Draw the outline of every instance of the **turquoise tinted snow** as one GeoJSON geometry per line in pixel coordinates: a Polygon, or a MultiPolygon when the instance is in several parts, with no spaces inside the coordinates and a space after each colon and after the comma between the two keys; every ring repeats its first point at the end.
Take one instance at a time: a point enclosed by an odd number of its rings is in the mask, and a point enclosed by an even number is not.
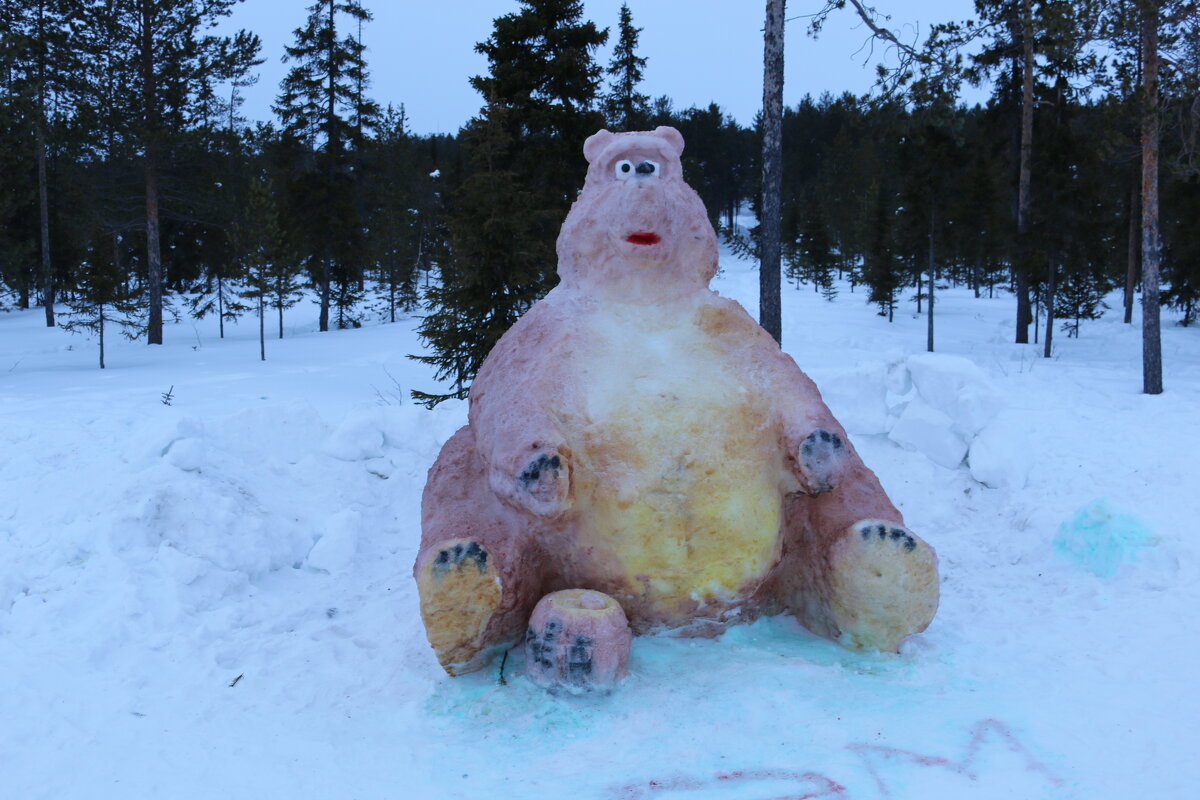
{"type": "Polygon", "coordinates": [[[1159,539],[1142,519],[1118,506],[1107,498],[1098,498],[1086,504],[1060,525],[1053,542],[1054,550],[1084,569],[1100,577],[1110,578],[1116,575],[1122,565],[1139,559],[1143,551],[1154,546],[1159,539]]]}

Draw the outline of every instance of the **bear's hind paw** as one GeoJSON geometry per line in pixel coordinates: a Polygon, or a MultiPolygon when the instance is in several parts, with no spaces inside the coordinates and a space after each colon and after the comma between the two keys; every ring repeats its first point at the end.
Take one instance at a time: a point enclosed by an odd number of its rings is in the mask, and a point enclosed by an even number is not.
{"type": "Polygon", "coordinates": [[[936,555],[930,546],[903,526],[880,520],[863,520],[849,527],[831,549],[829,611],[839,642],[851,648],[897,652],[904,637],[925,630],[936,610],[939,596],[939,581],[936,555]]]}
{"type": "Polygon", "coordinates": [[[475,669],[484,648],[481,643],[488,624],[501,603],[501,584],[488,553],[478,542],[464,539],[436,545],[418,571],[417,578],[421,612],[429,641],[444,669],[452,676],[475,669]]]}

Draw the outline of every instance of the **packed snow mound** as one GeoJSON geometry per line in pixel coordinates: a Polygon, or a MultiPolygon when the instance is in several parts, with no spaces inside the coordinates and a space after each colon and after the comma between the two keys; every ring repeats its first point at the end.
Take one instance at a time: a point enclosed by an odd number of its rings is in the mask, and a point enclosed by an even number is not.
{"type": "Polygon", "coordinates": [[[928,353],[910,356],[904,364],[913,387],[909,394],[910,398],[889,434],[891,439],[901,445],[920,452],[939,465],[952,469],[961,465],[975,438],[1001,409],[1004,404],[995,387],[978,366],[965,357],[928,353]]]}
{"type": "Polygon", "coordinates": [[[955,419],[940,409],[926,402],[919,395],[908,402],[889,433],[889,438],[902,446],[921,452],[933,462],[950,469],[955,469],[961,464],[968,450],[967,440],[957,428],[955,419]]]}
{"type": "MultiPolygon", "coordinates": [[[[936,464],[955,470],[973,450],[977,439],[1006,405],[994,384],[975,363],[965,357],[928,353],[877,361],[861,362],[850,368],[815,370],[811,372],[831,410],[851,435],[885,435],[908,450],[920,452],[936,464]]],[[[1019,452],[1002,446],[1003,432],[988,436],[980,454],[981,472],[991,479],[979,481],[992,485],[1023,485],[1022,473],[1027,471],[1018,460],[1019,452]]]]}
{"type": "Polygon", "coordinates": [[[1029,424],[1018,414],[1007,409],[1002,411],[971,440],[968,458],[969,469],[974,480],[991,488],[1002,489],[1020,489],[1026,486],[1032,466],[1032,450],[1027,429],[1029,424]]]}
{"type": "Polygon", "coordinates": [[[910,356],[905,363],[917,393],[926,403],[944,413],[951,419],[954,431],[969,440],[982,430],[1004,405],[996,387],[975,363],[964,357],[929,353],[910,356]]]}

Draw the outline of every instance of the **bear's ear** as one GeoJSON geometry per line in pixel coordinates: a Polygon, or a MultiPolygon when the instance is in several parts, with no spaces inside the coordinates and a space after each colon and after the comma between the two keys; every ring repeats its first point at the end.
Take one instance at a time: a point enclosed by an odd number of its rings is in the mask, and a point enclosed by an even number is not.
{"type": "Polygon", "coordinates": [[[589,164],[598,156],[601,151],[616,135],[605,129],[602,129],[586,139],[583,149],[584,155],[589,164]]]}
{"type": "Polygon", "coordinates": [[[653,133],[657,136],[665,140],[673,149],[677,157],[681,156],[684,149],[684,139],[678,130],[673,127],[667,126],[658,126],[653,133]]]}

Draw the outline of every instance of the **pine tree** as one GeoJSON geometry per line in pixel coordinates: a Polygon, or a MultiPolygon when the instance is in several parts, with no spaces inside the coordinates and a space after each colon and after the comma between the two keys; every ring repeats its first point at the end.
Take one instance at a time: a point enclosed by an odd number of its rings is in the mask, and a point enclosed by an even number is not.
{"type": "Polygon", "coordinates": [[[780,301],[781,217],[780,201],[782,178],[782,105],[784,73],[784,23],[786,0],[767,0],[764,31],[764,66],[762,132],[762,193],[759,246],[760,254],[760,290],[759,323],[778,342],[782,341],[780,301]]]}
{"type": "Polygon", "coordinates": [[[520,175],[501,166],[512,145],[503,121],[505,111],[494,108],[463,133],[463,144],[473,158],[475,170],[456,193],[456,213],[450,218],[451,257],[441,265],[439,282],[426,291],[426,303],[430,310],[418,331],[434,353],[413,358],[436,367],[438,380],[450,380],[450,391],[442,394],[413,390],[412,397],[429,408],[449,398],[464,399],[474,377],[492,346],[542,294],[541,289],[547,254],[538,245],[537,229],[546,212],[536,208],[534,195],[524,187],[520,175]]]}
{"type": "Polygon", "coordinates": [[[616,130],[626,131],[643,130],[649,125],[649,97],[636,91],[641,82],[647,59],[636,55],[638,36],[642,29],[633,26],[632,16],[627,4],[623,2],[619,15],[617,44],[614,48],[611,61],[606,71],[609,78],[610,90],[604,99],[604,112],[609,125],[616,130]]]}
{"type": "Polygon", "coordinates": [[[1054,74],[1089,76],[1098,68],[1095,53],[1088,47],[1098,35],[1100,0],[1069,2],[1062,0],[977,0],[976,5],[982,23],[994,32],[991,43],[974,57],[975,67],[967,73],[977,82],[984,73],[997,76],[996,91],[1016,113],[1015,143],[1016,191],[1014,200],[1015,242],[1012,272],[1017,303],[1015,343],[1028,343],[1032,315],[1030,291],[1036,279],[1037,248],[1031,238],[1035,128],[1035,113],[1039,100],[1038,72],[1048,69],[1054,74]]]}
{"type": "Polygon", "coordinates": [[[260,358],[265,361],[265,334],[267,308],[274,309],[278,319],[278,338],[283,339],[283,312],[297,303],[302,296],[294,253],[280,222],[274,184],[267,175],[259,175],[251,181],[245,210],[243,236],[247,269],[245,284],[240,295],[255,308],[259,322],[260,346],[260,358]]]}
{"type": "MultiPolygon", "coordinates": [[[[0,177],[0,254],[0,310],[7,307],[5,293],[12,292],[18,307],[28,308],[38,279],[33,267],[37,260],[38,249],[36,207],[37,190],[30,164],[31,149],[28,135],[30,111],[26,84],[16,62],[24,55],[16,36],[0,35],[0,177]]],[[[21,10],[16,4],[0,3],[0,30],[17,31],[22,18],[17,14],[21,10]]]]}
{"type": "Polygon", "coordinates": [[[362,216],[356,174],[367,133],[378,125],[379,107],[364,95],[369,82],[360,26],[373,17],[357,0],[320,0],[308,7],[307,25],[294,31],[295,43],[286,48],[286,59],[294,64],[281,84],[281,91],[274,108],[284,127],[284,135],[293,141],[299,166],[286,189],[292,197],[290,214],[305,242],[307,260],[320,266],[313,278],[319,292],[319,330],[328,331],[331,302],[337,304],[338,327],[348,327],[355,319],[352,308],[361,297],[358,287],[362,279],[362,263],[365,259],[362,216]],[[341,35],[343,18],[356,27],[356,35],[341,35]]]}
{"type": "Polygon", "coordinates": [[[439,268],[441,283],[426,293],[430,310],[419,332],[434,354],[414,358],[436,365],[438,377],[451,379],[451,392],[442,394],[413,391],[414,398],[430,406],[450,397],[464,397],[483,359],[506,329],[556,282],[554,245],[561,222],[581,187],[585,171],[581,144],[604,123],[602,115],[593,109],[599,89],[601,71],[592,53],[605,42],[608,34],[584,19],[581,0],[521,0],[521,10],[495,19],[492,35],[475,48],[489,60],[489,74],[470,80],[486,101],[482,110],[461,132],[462,149],[472,171],[454,196],[449,227],[450,252],[439,268]]]}
{"type": "Polygon", "coordinates": [[[1104,295],[1111,289],[1111,284],[1101,275],[1093,272],[1074,271],[1066,273],[1057,285],[1054,296],[1054,315],[1063,320],[1061,329],[1068,333],[1068,338],[1078,338],[1081,321],[1099,319],[1108,307],[1103,300],[1104,295]]]}
{"type": "Polygon", "coordinates": [[[879,305],[879,316],[886,316],[890,322],[894,320],[897,292],[901,284],[899,266],[895,251],[894,236],[896,206],[892,192],[888,187],[876,184],[870,195],[873,199],[873,225],[870,243],[864,257],[863,280],[871,288],[867,301],[879,305]]]}
{"type": "Polygon", "coordinates": [[[54,326],[54,303],[57,289],[51,251],[51,193],[48,162],[53,156],[53,137],[64,128],[63,119],[74,111],[75,91],[82,65],[76,48],[70,42],[81,19],[77,5],[60,0],[11,0],[6,6],[0,27],[6,32],[0,45],[0,64],[9,78],[8,84],[14,91],[9,100],[24,105],[26,122],[31,129],[37,185],[38,229],[38,286],[48,328],[54,326]]]}
{"type": "Polygon", "coordinates": [[[145,294],[140,288],[131,288],[125,278],[124,258],[126,254],[121,243],[116,242],[109,253],[104,237],[95,241],[93,249],[75,271],[72,290],[66,304],[69,310],[60,314],[57,324],[65,330],[74,333],[90,333],[97,338],[100,369],[106,369],[106,334],[114,325],[124,337],[133,340],[144,334],[145,326],[143,320],[147,311],[145,294]]]}
{"type": "Polygon", "coordinates": [[[837,290],[834,280],[834,275],[839,261],[832,246],[819,204],[813,202],[808,204],[801,230],[801,236],[789,259],[788,274],[805,282],[812,281],[815,292],[820,291],[826,300],[831,301],[836,298],[837,290]]]}
{"type": "Polygon", "coordinates": [[[104,119],[121,126],[120,134],[135,142],[141,160],[145,209],[146,253],[146,282],[148,309],[147,342],[161,345],[163,334],[164,280],[162,253],[162,212],[172,141],[178,133],[194,126],[203,113],[214,83],[241,77],[258,62],[259,38],[242,30],[232,36],[215,36],[205,32],[229,14],[240,0],[94,0],[89,4],[87,24],[81,34],[93,62],[115,71],[122,90],[114,99],[118,107],[108,109],[104,119]]]}
{"type": "Polygon", "coordinates": [[[398,109],[389,105],[380,121],[377,137],[370,144],[367,171],[371,188],[368,200],[368,248],[370,261],[375,264],[384,319],[395,323],[397,310],[411,311],[418,304],[417,274],[420,257],[422,214],[429,211],[421,208],[423,196],[422,185],[430,180],[427,170],[423,181],[420,175],[421,160],[417,156],[417,141],[409,134],[403,105],[398,109]]]}

